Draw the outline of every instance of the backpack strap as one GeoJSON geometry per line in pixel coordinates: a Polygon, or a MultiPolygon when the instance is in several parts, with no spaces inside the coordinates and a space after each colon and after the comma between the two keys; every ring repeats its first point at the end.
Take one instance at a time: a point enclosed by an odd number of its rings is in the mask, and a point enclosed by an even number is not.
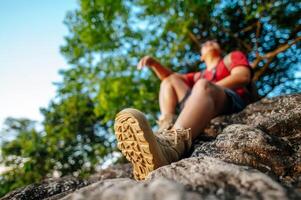
{"type": "MultiPolygon", "coordinates": [[[[259,100],[260,98],[257,92],[257,91],[256,87],[255,82],[251,81],[243,88],[245,88],[247,96],[249,102],[248,103],[254,102],[259,100]]],[[[224,64],[227,69],[230,73],[231,70],[232,57],[231,59],[231,57],[232,53],[228,53],[223,59],[224,64]]],[[[254,73],[253,69],[251,68],[250,67],[251,73],[251,77],[253,77],[254,73]]]]}
{"type": "MultiPolygon", "coordinates": [[[[233,52],[229,53],[223,58],[223,61],[225,65],[229,72],[231,71],[231,66],[232,60],[231,55],[232,57],[232,53],[233,52]]],[[[250,67],[251,74],[251,78],[253,78],[254,74],[254,71],[252,67],[250,67]]]]}

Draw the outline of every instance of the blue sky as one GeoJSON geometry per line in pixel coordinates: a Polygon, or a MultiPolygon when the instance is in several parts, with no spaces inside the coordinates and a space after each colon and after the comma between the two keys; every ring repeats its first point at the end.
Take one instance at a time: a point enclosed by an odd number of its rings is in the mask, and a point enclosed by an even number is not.
{"type": "Polygon", "coordinates": [[[40,121],[42,117],[39,111],[39,107],[46,107],[49,101],[55,94],[55,87],[52,83],[61,79],[58,73],[58,69],[67,68],[67,63],[59,51],[59,47],[64,42],[63,38],[67,33],[67,29],[63,23],[64,18],[67,11],[77,9],[77,0],[1,0],[0,3],[0,67],[0,128],[4,119],[9,116],[16,117],[24,117],[40,121]]]}

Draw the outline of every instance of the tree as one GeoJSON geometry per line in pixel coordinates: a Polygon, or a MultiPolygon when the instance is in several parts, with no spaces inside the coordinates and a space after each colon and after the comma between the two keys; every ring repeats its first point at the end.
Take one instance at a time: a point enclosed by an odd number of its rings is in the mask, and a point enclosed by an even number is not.
{"type": "Polygon", "coordinates": [[[5,129],[2,134],[13,134],[17,137],[11,141],[4,141],[1,147],[1,164],[8,165],[10,169],[5,173],[1,174],[0,181],[0,197],[9,191],[42,179],[45,174],[48,170],[49,166],[45,157],[48,157],[47,149],[43,140],[43,136],[35,128],[35,122],[31,121],[27,119],[20,119],[8,118],[5,122],[5,129]]]}
{"type": "Polygon", "coordinates": [[[103,1],[91,0],[89,1],[80,1],[80,9],[68,13],[65,21],[70,33],[66,38],[66,44],[62,46],[61,51],[75,69],[79,64],[94,70],[90,77],[94,77],[93,82],[87,83],[98,87],[92,93],[99,98],[94,98],[97,114],[104,114],[106,121],[113,119],[115,112],[126,106],[135,106],[150,114],[154,117],[158,110],[157,106],[149,107],[148,102],[157,103],[156,94],[159,83],[149,71],[138,72],[135,67],[139,58],[147,54],[157,57],[166,65],[174,70],[182,72],[196,71],[205,66],[199,62],[200,43],[211,38],[217,38],[221,43],[225,52],[238,49],[247,53],[255,72],[254,78],[262,96],[271,96],[283,93],[292,93],[300,91],[300,76],[294,73],[300,70],[300,34],[301,26],[299,18],[300,14],[300,4],[296,1],[207,1],[203,0],[185,1],[151,1],[147,0],[125,1],[103,1]],[[145,87],[149,92],[149,98],[137,94],[135,100],[131,96],[140,87],[145,87]],[[116,85],[124,86],[127,82],[129,85],[117,91],[123,93],[122,98],[130,101],[120,101],[121,95],[116,95],[116,85]],[[143,99],[148,106],[141,105],[143,99]]]}
{"type": "Polygon", "coordinates": [[[43,122],[47,147],[49,154],[47,158],[53,161],[53,170],[59,171],[62,175],[66,175],[72,173],[77,176],[78,172],[82,174],[94,172],[96,166],[103,161],[105,156],[110,153],[113,147],[110,142],[110,138],[102,131],[98,125],[99,119],[95,116],[93,103],[91,101],[86,95],[81,94],[73,95],[61,100],[57,103],[51,102],[48,109],[43,109],[42,112],[45,118],[43,122]]]}
{"type": "Polygon", "coordinates": [[[51,177],[56,172],[62,176],[70,174],[83,176],[95,172],[95,168],[105,161],[107,156],[115,149],[112,137],[106,133],[100,125],[98,125],[99,120],[94,113],[94,107],[92,102],[87,95],[81,94],[75,94],[61,99],[57,102],[52,101],[47,109],[41,109],[45,118],[43,122],[43,131],[37,131],[35,123],[26,119],[15,119],[11,118],[7,119],[5,123],[6,129],[4,135],[13,134],[17,137],[10,141],[6,141],[1,145],[2,155],[0,162],[11,169],[0,176],[0,196],[13,189],[51,177]]]}

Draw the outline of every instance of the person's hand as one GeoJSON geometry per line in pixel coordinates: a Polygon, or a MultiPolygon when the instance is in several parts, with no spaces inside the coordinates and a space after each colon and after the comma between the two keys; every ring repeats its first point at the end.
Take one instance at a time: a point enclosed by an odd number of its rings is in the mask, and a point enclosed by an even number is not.
{"type": "Polygon", "coordinates": [[[139,62],[137,66],[137,70],[138,68],[139,70],[143,68],[145,66],[151,67],[152,66],[157,62],[155,59],[150,56],[144,56],[139,62]]]}

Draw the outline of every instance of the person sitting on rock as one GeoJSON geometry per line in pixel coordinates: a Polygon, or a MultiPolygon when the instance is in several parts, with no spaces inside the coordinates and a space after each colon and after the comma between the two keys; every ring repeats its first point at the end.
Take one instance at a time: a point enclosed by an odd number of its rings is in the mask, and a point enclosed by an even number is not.
{"type": "Polygon", "coordinates": [[[133,173],[136,180],[144,180],[150,172],[157,168],[179,160],[189,152],[193,140],[197,138],[208,124],[210,120],[218,115],[238,112],[245,108],[248,102],[246,86],[251,83],[251,68],[245,55],[239,51],[233,51],[224,58],[222,58],[220,45],[213,39],[202,44],[200,60],[205,62],[206,68],[203,72],[190,73],[184,74],[175,73],[162,65],[155,59],[149,56],[143,57],[138,64],[138,69],[147,66],[152,69],[161,81],[159,96],[159,102],[161,114],[158,121],[159,130],[153,133],[152,129],[143,113],[138,110],[131,108],[124,109],[116,115],[114,127],[116,137],[118,142],[117,146],[125,156],[133,165],[133,173]],[[177,109],[180,114],[176,117],[177,109]]]}

